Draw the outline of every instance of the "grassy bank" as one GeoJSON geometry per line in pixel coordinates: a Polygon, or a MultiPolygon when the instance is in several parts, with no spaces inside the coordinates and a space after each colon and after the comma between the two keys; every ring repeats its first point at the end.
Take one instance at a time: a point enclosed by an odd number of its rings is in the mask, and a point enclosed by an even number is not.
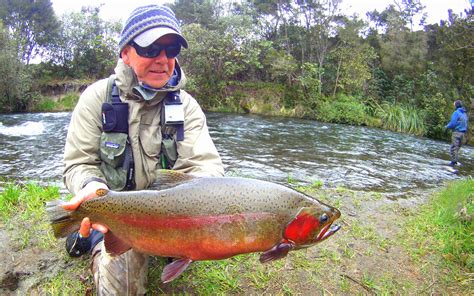
{"type": "MultiPolygon", "coordinates": [[[[161,284],[159,278],[166,260],[152,257],[149,272],[150,290],[152,294],[196,294],[203,295],[226,294],[283,294],[287,295],[302,294],[312,291],[318,294],[358,294],[362,293],[391,294],[462,294],[473,290],[473,251],[474,179],[452,182],[421,205],[414,205],[408,201],[390,202],[378,193],[351,191],[343,188],[321,189],[318,182],[310,186],[298,188],[319,199],[337,207],[342,211],[342,230],[334,236],[316,247],[292,252],[285,259],[262,265],[258,261],[259,254],[240,255],[226,260],[197,262],[179,278],[169,284],[161,284]]],[[[87,258],[75,259],[69,258],[64,251],[64,240],[57,240],[53,237],[44,213],[43,202],[60,197],[58,187],[41,187],[33,183],[21,184],[8,183],[0,195],[1,232],[10,240],[2,247],[16,250],[24,265],[29,265],[29,275],[17,278],[24,293],[35,293],[51,295],[72,295],[83,294],[92,289],[92,280],[88,273],[87,258]],[[39,259],[41,254],[49,254],[50,264],[45,268],[39,259]],[[28,278],[34,278],[34,285],[21,286],[28,278]],[[35,254],[30,259],[28,253],[35,254]]],[[[0,261],[10,258],[8,254],[4,254],[0,261]]]]}
{"type": "Polygon", "coordinates": [[[31,108],[30,112],[51,112],[72,111],[79,100],[80,93],[75,92],[73,93],[69,93],[63,96],[55,98],[42,96],[31,108]]]}
{"type": "MultiPolygon", "coordinates": [[[[324,96],[308,97],[296,89],[291,89],[276,83],[248,82],[229,82],[228,86],[219,92],[199,93],[199,89],[191,86],[189,88],[205,111],[247,113],[282,117],[303,118],[324,122],[374,127],[392,131],[438,139],[449,140],[449,133],[444,129],[452,110],[446,111],[440,107],[424,109],[405,104],[389,102],[378,102],[369,98],[339,94],[335,97],[324,96]]],[[[45,89],[53,88],[57,94],[53,98],[45,95],[40,96],[28,107],[30,112],[45,112],[72,111],[80,96],[79,87],[71,88],[73,90],[63,93],[57,91],[58,86],[54,85],[45,89]]],[[[471,132],[468,136],[469,144],[474,145],[474,139],[471,132]]],[[[86,82],[81,82],[82,89],[86,86],[86,82]]]]}
{"type": "Polygon", "coordinates": [[[405,245],[416,262],[428,261],[439,269],[444,271],[440,280],[447,282],[457,282],[467,290],[474,287],[474,181],[472,178],[468,180],[450,183],[447,188],[433,196],[427,204],[421,207],[407,223],[405,235],[406,235],[405,245]]]}

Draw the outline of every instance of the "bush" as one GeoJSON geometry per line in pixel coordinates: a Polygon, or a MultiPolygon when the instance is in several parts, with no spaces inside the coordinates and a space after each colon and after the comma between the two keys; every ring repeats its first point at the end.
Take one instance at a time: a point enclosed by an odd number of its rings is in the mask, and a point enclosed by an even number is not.
{"type": "Polygon", "coordinates": [[[361,125],[366,124],[368,120],[368,116],[366,112],[366,108],[364,104],[357,99],[351,96],[340,95],[334,100],[325,100],[319,101],[316,112],[316,116],[318,120],[326,122],[340,123],[357,125],[361,125]]]}
{"type": "Polygon", "coordinates": [[[440,139],[445,137],[445,126],[447,121],[445,118],[445,111],[447,106],[446,101],[442,94],[438,92],[432,98],[423,97],[422,101],[424,105],[424,120],[426,128],[426,136],[431,138],[435,138],[440,139]]]}

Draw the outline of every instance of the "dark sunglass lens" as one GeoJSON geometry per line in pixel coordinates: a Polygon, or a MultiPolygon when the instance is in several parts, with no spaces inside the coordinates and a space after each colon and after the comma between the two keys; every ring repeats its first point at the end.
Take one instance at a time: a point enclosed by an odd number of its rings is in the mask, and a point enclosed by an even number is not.
{"type": "Polygon", "coordinates": [[[166,55],[169,58],[173,58],[179,55],[181,49],[181,45],[178,44],[174,45],[165,45],[165,46],[157,44],[153,44],[147,47],[141,47],[136,44],[137,43],[132,43],[132,45],[135,49],[138,55],[143,57],[150,58],[154,58],[160,55],[161,51],[165,49],[166,55]]]}
{"type": "Polygon", "coordinates": [[[167,57],[169,58],[173,58],[179,55],[181,48],[181,46],[179,45],[171,45],[164,48],[166,52],[167,57]]]}

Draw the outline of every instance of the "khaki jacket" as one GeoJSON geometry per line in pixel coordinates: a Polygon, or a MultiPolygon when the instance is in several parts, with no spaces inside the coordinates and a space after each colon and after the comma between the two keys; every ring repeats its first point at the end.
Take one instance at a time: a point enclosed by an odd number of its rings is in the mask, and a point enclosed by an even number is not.
{"type": "MultiPolygon", "coordinates": [[[[181,72],[181,79],[177,86],[158,93],[152,100],[146,101],[131,89],[139,84],[133,71],[120,59],[115,69],[116,84],[119,89],[121,100],[129,103],[129,133],[135,164],[135,181],[137,190],[144,189],[150,186],[155,180],[154,172],[161,167],[159,161],[162,137],[160,121],[162,100],[168,91],[180,89],[185,84],[185,78],[177,63],[176,69],[181,72]]],[[[71,193],[75,194],[93,178],[106,179],[100,169],[101,160],[99,155],[100,139],[102,131],[101,114],[102,103],[106,101],[108,79],[103,79],[92,84],[83,92],[73,112],[69,127],[65,146],[64,159],[65,166],[63,175],[64,183],[71,193]]],[[[172,170],[198,175],[215,176],[222,176],[224,172],[222,161],[209,134],[205,115],[195,99],[189,94],[181,89],[180,96],[184,109],[184,141],[177,141],[178,158],[172,170]]]]}

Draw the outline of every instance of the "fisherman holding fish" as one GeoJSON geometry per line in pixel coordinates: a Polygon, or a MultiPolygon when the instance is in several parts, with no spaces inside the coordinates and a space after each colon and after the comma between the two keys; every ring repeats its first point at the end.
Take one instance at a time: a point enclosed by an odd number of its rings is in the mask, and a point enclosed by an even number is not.
{"type": "MultiPolygon", "coordinates": [[[[146,189],[155,182],[157,169],[169,169],[198,176],[222,176],[224,172],[222,161],[209,134],[205,115],[194,98],[182,89],[185,83],[185,76],[177,60],[180,50],[189,46],[181,33],[180,26],[172,10],[167,7],[158,5],[147,5],[135,9],[125,22],[119,41],[119,57],[115,72],[111,77],[95,82],[84,91],[72,115],[65,146],[64,159],[64,183],[74,197],[61,207],[69,211],[74,211],[84,202],[97,197],[98,189],[121,191],[146,189]]],[[[71,256],[79,256],[87,252],[92,252],[94,280],[98,295],[140,295],[146,293],[147,256],[132,249],[117,257],[110,257],[104,250],[102,233],[109,231],[104,225],[91,223],[90,218],[83,218],[79,231],[67,237],[66,248],[71,256]]]]}

